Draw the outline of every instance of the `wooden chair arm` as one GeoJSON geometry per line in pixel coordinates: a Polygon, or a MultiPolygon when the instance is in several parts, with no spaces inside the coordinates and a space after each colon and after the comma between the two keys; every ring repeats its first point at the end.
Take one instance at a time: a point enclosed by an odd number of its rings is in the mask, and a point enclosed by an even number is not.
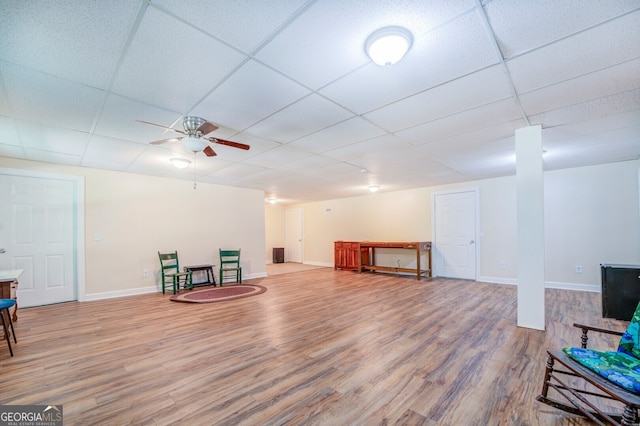
{"type": "Polygon", "coordinates": [[[581,344],[581,348],[587,348],[588,338],[588,332],[591,331],[621,336],[625,333],[621,331],[606,329],[577,323],[573,323],[574,327],[580,328],[582,329],[581,344]]]}

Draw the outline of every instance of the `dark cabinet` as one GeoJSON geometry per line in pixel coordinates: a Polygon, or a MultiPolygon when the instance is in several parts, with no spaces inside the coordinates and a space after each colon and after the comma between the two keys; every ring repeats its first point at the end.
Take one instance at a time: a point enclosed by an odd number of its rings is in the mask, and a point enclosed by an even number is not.
{"type": "Polygon", "coordinates": [[[602,288],[602,309],[604,318],[611,318],[629,321],[631,318],[640,300],[640,265],[625,265],[601,264],[602,288]]]}
{"type": "Polygon", "coordinates": [[[284,248],[273,248],[273,263],[284,263],[284,248]]]}

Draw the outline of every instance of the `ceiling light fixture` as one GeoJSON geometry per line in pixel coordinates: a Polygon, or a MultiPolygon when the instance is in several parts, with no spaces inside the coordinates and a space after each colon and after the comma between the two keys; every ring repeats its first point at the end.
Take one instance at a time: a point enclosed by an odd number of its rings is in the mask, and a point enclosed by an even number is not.
{"type": "Polygon", "coordinates": [[[169,160],[173,166],[179,169],[183,169],[187,167],[188,167],[191,162],[191,161],[186,159],[174,157],[169,160]]]}
{"type": "Polygon", "coordinates": [[[367,39],[365,45],[365,50],[369,57],[377,64],[385,67],[389,67],[402,59],[412,45],[412,34],[406,28],[395,26],[390,26],[379,29],[370,35],[367,39]]]}
{"type": "Polygon", "coordinates": [[[274,198],[270,198],[269,201],[269,203],[273,205],[276,204],[277,200],[274,198]]]}
{"type": "Polygon", "coordinates": [[[207,142],[204,140],[200,138],[196,138],[189,136],[182,138],[182,140],[183,144],[191,151],[195,153],[197,152],[201,152],[207,146],[207,142]]]}
{"type": "Polygon", "coordinates": [[[374,193],[378,191],[380,187],[379,186],[371,185],[373,186],[369,186],[368,188],[371,193],[374,193]]]}

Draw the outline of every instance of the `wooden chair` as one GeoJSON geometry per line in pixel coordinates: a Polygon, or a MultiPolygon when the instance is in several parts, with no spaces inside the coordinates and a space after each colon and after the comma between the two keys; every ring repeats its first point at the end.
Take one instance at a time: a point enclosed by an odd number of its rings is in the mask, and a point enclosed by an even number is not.
{"type": "Polygon", "coordinates": [[[7,318],[10,326],[11,332],[13,336],[14,342],[17,343],[16,335],[14,329],[13,322],[11,316],[10,308],[16,305],[16,300],[12,299],[0,299],[0,318],[2,322],[3,329],[5,338],[7,342],[9,348],[10,354],[13,358],[13,352],[10,341],[9,333],[5,318],[7,318]]]}
{"type": "Polygon", "coordinates": [[[582,330],[581,348],[565,348],[561,350],[548,350],[546,370],[541,394],[536,397],[538,401],[573,414],[586,417],[599,425],[638,425],[638,411],[640,404],[640,303],[625,332],[606,329],[576,323],[574,326],[582,330]],[[617,351],[598,351],[587,348],[589,331],[621,336],[617,351]],[[550,398],[549,392],[552,388],[562,400],[550,398]]]}
{"type": "Polygon", "coordinates": [[[241,250],[227,250],[219,249],[220,257],[220,266],[219,270],[220,286],[222,286],[224,282],[224,278],[230,276],[234,277],[236,283],[242,283],[242,269],[240,265],[240,256],[241,250]]]}
{"type": "Polygon", "coordinates": [[[162,253],[158,252],[159,260],[160,258],[162,281],[162,292],[165,293],[165,288],[167,281],[170,281],[173,289],[173,294],[175,294],[179,291],[181,284],[183,288],[193,289],[192,276],[192,272],[190,271],[181,272],[180,269],[177,251],[170,253],[162,253]]]}

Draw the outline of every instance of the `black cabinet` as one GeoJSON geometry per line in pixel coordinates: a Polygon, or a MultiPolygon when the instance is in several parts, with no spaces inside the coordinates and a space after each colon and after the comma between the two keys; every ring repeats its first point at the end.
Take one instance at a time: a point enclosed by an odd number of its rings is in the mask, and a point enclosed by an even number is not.
{"type": "Polygon", "coordinates": [[[273,263],[284,263],[284,248],[273,248],[273,263]]]}
{"type": "Polygon", "coordinates": [[[640,265],[625,265],[601,264],[602,288],[602,309],[604,318],[611,318],[629,321],[631,318],[640,300],[640,265]]]}

